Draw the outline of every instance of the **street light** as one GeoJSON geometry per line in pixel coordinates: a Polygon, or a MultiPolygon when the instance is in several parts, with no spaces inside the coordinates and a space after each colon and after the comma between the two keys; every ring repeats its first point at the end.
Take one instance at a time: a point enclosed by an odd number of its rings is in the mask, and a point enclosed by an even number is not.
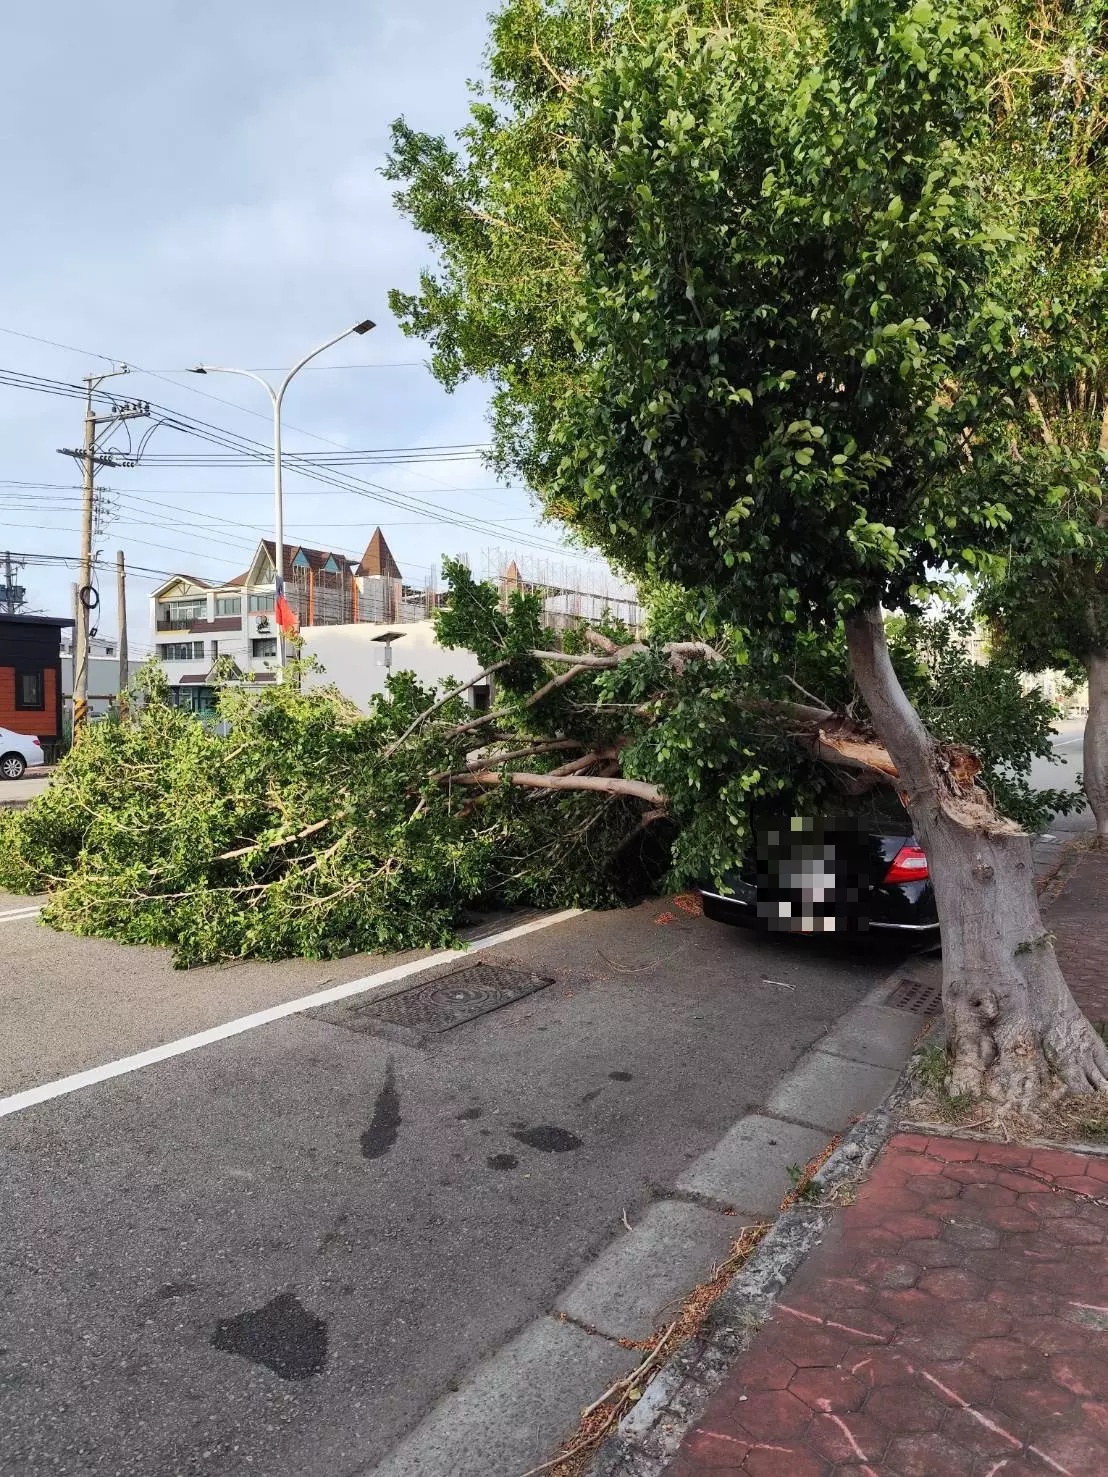
{"type": "MultiPolygon", "coordinates": [[[[284,591],[284,537],[281,436],[281,410],[284,396],[292,378],[314,358],[350,335],[364,335],[376,326],[372,320],[365,319],[317,346],[295,364],[276,388],[260,374],[243,369],[211,365],[197,366],[188,371],[197,374],[222,373],[237,374],[253,379],[265,388],[272,402],[274,419],[273,436],[275,552],[275,604],[284,591]]],[[[284,667],[284,642],[282,629],[278,626],[278,669],[284,667]]]]}

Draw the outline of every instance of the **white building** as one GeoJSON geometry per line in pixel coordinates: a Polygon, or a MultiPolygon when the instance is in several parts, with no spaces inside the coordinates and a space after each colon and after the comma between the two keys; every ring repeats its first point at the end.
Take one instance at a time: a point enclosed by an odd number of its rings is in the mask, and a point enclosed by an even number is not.
{"type": "MultiPolygon", "coordinates": [[[[90,716],[95,719],[106,716],[118,699],[119,679],[118,643],[114,639],[95,636],[90,639],[90,654],[88,680],[88,697],[90,716]]],[[[60,651],[62,690],[65,711],[71,715],[74,683],[73,634],[71,629],[63,632],[60,651]]]]}
{"type": "MultiPolygon", "coordinates": [[[[275,681],[278,632],[275,621],[274,542],[262,539],[247,570],[222,584],[181,573],[170,578],[151,595],[151,644],[166,673],[173,702],[197,712],[211,711],[215,701],[212,668],[220,658],[230,658],[240,679],[247,682],[275,681]]],[[[435,596],[404,584],[395,560],[378,528],[357,564],[343,554],[295,545],[285,545],[286,595],[300,628],[305,632],[323,627],[350,627],[362,622],[410,622],[425,619],[435,596]]]]}
{"type": "MultiPolygon", "coordinates": [[[[410,670],[428,687],[450,679],[467,683],[480,672],[480,664],[473,652],[442,649],[436,642],[431,614],[442,598],[434,589],[407,585],[378,527],[357,564],[343,554],[294,545],[285,545],[286,594],[303,638],[305,654],[315,656],[325,671],[305,676],[307,688],[333,684],[363,710],[384,687],[390,670],[410,670]]],[[[221,585],[182,572],[167,580],[151,597],[151,645],[165,670],[174,702],[198,712],[211,712],[217,695],[212,670],[217,660],[231,658],[238,681],[270,682],[276,679],[277,631],[274,615],[274,542],[262,539],[247,570],[221,585]]],[[[637,631],[643,618],[635,590],[628,586],[596,593],[574,588],[565,577],[554,583],[524,577],[513,560],[497,578],[504,607],[515,592],[542,596],[542,624],[554,630],[613,614],[637,631]]],[[[481,711],[494,699],[490,685],[482,684],[466,698],[481,711]]]]}
{"type": "MultiPolygon", "coordinates": [[[[442,648],[436,641],[433,621],[424,619],[406,624],[382,622],[303,628],[304,653],[314,655],[325,670],[321,673],[306,673],[303,684],[307,690],[332,684],[361,709],[366,711],[373,696],[383,691],[390,671],[410,670],[423,685],[435,686],[447,679],[468,683],[482,671],[479,659],[470,651],[442,648]]],[[[491,700],[491,689],[487,681],[465,695],[480,712],[487,709],[491,700]]]]}

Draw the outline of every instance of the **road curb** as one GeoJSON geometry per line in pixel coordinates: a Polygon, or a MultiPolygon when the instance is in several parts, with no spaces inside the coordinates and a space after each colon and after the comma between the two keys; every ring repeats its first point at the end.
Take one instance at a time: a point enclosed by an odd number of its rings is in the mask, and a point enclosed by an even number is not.
{"type": "MultiPolygon", "coordinates": [[[[834,1205],[819,1206],[797,1203],[777,1216],[772,1227],[725,1292],[714,1303],[698,1336],[683,1347],[652,1381],[643,1396],[586,1468],[585,1477],[659,1477],[669,1466],[686,1435],[726,1377],[736,1358],[748,1348],[793,1275],[822,1237],[834,1213],[834,1205]]],[[[868,1170],[895,1129],[913,1091],[918,1049],[913,1048],[883,1100],[853,1125],[811,1183],[826,1197],[868,1170]]]]}

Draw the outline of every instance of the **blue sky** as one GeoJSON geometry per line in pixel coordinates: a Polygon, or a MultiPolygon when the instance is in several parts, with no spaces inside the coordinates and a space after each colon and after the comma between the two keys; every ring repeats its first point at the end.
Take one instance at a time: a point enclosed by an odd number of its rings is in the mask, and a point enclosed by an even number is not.
{"type": "MultiPolygon", "coordinates": [[[[152,370],[111,382],[124,395],[156,401],[269,444],[269,409],[261,387],[227,375],[199,380],[180,371],[200,361],[263,369],[287,366],[318,342],[366,315],[378,321],[374,334],[342,344],[295,382],[285,403],[285,447],[290,451],[480,443],[486,438],[484,389],[473,384],[448,397],[422,365],[423,346],[403,337],[386,307],[389,287],[413,285],[427,248],[397,214],[380,173],[392,118],[403,112],[415,126],[450,133],[464,120],[467,77],[479,76],[487,33],[485,0],[187,0],[112,0],[105,6],[59,0],[50,5],[16,7],[6,17],[0,83],[7,217],[0,253],[0,366],[71,381],[109,365],[100,354],[152,370]]],[[[357,554],[379,522],[407,577],[420,584],[444,553],[469,552],[478,571],[486,550],[518,544],[535,559],[580,561],[579,556],[524,548],[524,539],[556,544],[557,529],[540,523],[526,490],[501,487],[479,461],[352,468],[353,474],[420,498],[444,515],[478,517],[495,531],[469,531],[370,496],[325,489],[292,472],[286,475],[286,536],[357,554]]],[[[101,474],[114,515],[96,543],[109,560],[122,547],[134,572],[128,605],[133,644],[147,644],[146,598],[164,569],[222,578],[240,572],[257,537],[271,529],[271,474],[265,465],[215,470],[151,465],[101,474]]],[[[0,548],[75,557],[79,549],[78,467],[55,449],[80,442],[82,407],[75,401],[0,386],[0,548]]],[[[24,573],[31,609],[68,615],[73,570],[31,565],[24,573]]],[[[205,443],[161,428],[148,445],[151,453],[202,453],[205,443]]],[[[104,574],[103,634],[115,629],[114,577],[104,574]]]]}

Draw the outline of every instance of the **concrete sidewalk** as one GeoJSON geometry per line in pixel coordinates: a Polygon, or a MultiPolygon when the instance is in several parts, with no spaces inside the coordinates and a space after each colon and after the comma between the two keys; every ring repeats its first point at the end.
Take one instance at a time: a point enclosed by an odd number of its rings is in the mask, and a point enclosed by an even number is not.
{"type": "MultiPolygon", "coordinates": [[[[732,1473],[758,1477],[1016,1477],[1053,1473],[1066,1477],[1103,1477],[1108,1471],[1108,1152],[1059,1150],[896,1133],[849,1204],[834,1214],[819,1245],[804,1262],[746,1352],[738,1358],[665,1470],[672,1477],[732,1473]]],[[[1046,882],[1047,915],[1071,989],[1095,1023],[1108,1017],[1108,853],[1072,849],[1058,857],[1057,874],[1046,882]]]]}

